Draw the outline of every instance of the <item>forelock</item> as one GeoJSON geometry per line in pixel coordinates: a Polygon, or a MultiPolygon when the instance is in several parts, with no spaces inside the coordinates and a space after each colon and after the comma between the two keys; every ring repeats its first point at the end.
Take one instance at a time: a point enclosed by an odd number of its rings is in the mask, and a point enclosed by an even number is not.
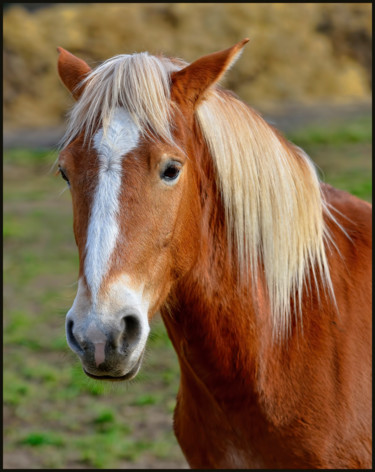
{"type": "Polygon", "coordinates": [[[84,87],[81,97],[73,107],[70,113],[66,132],[62,140],[63,148],[83,132],[86,141],[102,125],[104,133],[112,117],[114,109],[121,107],[130,114],[140,133],[158,137],[166,142],[173,143],[173,133],[171,116],[172,108],[170,96],[171,78],[171,73],[182,68],[186,63],[161,56],[153,56],[145,52],[129,55],[119,55],[109,59],[95,69],[80,83],[78,87],[84,87]]]}

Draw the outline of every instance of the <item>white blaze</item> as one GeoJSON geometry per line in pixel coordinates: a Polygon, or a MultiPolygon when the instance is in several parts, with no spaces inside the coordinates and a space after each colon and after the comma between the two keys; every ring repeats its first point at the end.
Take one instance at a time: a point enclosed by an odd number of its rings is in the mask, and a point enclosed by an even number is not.
{"type": "Polygon", "coordinates": [[[88,228],[86,245],[85,274],[87,282],[92,294],[93,300],[97,300],[97,296],[103,279],[109,268],[109,262],[117,241],[119,230],[118,218],[119,204],[122,176],[122,160],[130,151],[137,147],[139,138],[139,130],[128,112],[121,108],[116,108],[105,134],[101,128],[94,136],[94,147],[98,154],[99,164],[98,182],[93,201],[88,228]]]}

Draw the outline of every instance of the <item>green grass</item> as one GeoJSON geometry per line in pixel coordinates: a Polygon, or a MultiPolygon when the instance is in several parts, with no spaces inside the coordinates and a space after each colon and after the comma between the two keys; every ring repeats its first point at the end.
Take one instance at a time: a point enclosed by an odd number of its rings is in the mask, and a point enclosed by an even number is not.
{"type": "Polygon", "coordinates": [[[370,157],[372,150],[372,117],[362,117],[353,121],[328,124],[324,127],[310,126],[298,132],[288,134],[288,139],[305,150],[315,163],[318,169],[318,173],[321,180],[367,201],[372,201],[372,170],[370,157]]]}
{"type": "MultiPolygon", "coordinates": [[[[137,378],[127,384],[100,383],[85,377],[78,361],[66,346],[64,329],[65,315],[75,297],[78,266],[78,258],[72,230],[72,212],[69,192],[61,193],[66,185],[50,171],[57,153],[40,150],[17,149],[4,152],[3,260],[4,282],[3,296],[4,374],[4,457],[24,458],[30,468],[129,468],[133,466],[157,467],[161,460],[177,468],[185,463],[172,430],[172,413],[179,382],[179,367],[170,341],[160,320],[155,318],[142,369],[137,378]]],[[[323,180],[371,201],[371,144],[370,119],[337,126],[307,129],[289,137],[306,150],[319,167],[323,180]]]]}
{"type": "Polygon", "coordinates": [[[51,431],[46,432],[45,430],[40,432],[36,432],[30,433],[23,439],[20,442],[21,446],[23,444],[35,447],[43,446],[43,445],[64,446],[64,440],[58,435],[51,431]]]}
{"type": "Polygon", "coordinates": [[[309,126],[295,133],[289,133],[288,138],[297,143],[302,147],[308,147],[314,145],[326,145],[330,147],[340,147],[344,145],[349,145],[355,143],[372,143],[372,118],[368,116],[364,116],[349,122],[330,123],[323,127],[318,125],[309,126]]]}

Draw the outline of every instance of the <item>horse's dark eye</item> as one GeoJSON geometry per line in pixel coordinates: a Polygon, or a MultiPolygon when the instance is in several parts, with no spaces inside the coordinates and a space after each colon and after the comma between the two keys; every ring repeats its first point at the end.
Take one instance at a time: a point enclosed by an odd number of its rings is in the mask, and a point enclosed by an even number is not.
{"type": "Polygon", "coordinates": [[[165,167],[163,169],[160,175],[163,180],[168,183],[172,183],[175,179],[176,180],[180,173],[181,167],[181,163],[180,163],[176,161],[172,161],[167,163],[165,167]]]}
{"type": "Polygon", "coordinates": [[[64,172],[61,167],[59,167],[59,171],[62,177],[68,184],[69,185],[70,185],[69,182],[69,180],[64,172]]]}

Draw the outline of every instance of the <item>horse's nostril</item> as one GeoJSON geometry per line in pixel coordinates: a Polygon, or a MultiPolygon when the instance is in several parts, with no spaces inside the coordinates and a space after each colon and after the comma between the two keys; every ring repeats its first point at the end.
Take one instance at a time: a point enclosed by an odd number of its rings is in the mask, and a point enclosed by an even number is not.
{"type": "Polygon", "coordinates": [[[137,317],[132,315],[129,315],[124,318],[125,323],[125,329],[127,332],[129,336],[137,335],[139,331],[140,326],[139,321],[137,317]]]}
{"type": "Polygon", "coordinates": [[[141,325],[139,320],[137,316],[133,315],[127,315],[123,317],[123,338],[124,342],[128,345],[138,342],[140,337],[141,331],[141,325]]]}
{"type": "Polygon", "coordinates": [[[83,354],[83,350],[81,346],[79,344],[73,333],[73,328],[74,322],[70,319],[67,323],[66,333],[68,342],[71,348],[78,353],[79,353],[83,354]]]}

